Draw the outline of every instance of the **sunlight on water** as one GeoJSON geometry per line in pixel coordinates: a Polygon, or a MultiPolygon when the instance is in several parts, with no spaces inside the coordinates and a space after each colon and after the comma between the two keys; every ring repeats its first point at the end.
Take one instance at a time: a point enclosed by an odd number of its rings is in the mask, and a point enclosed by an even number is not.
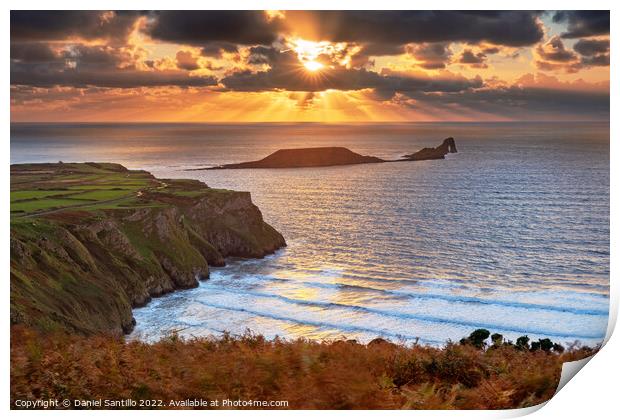
{"type": "Polygon", "coordinates": [[[317,125],[311,124],[240,125],[13,125],[11,131],[11,162],[54,161],[113,161],[151,171],[155,176],[197,178],[213,187],[249,191],[267,221],[286,236],[289,247],[263,260],[230,261],[227,267],[212,270],[211,278],[195,289],[177,292],[154,300],[147,307],[135,310],[137,326],[132,336],[152,341],[174,330],[196,336],[250,330],[270,336],[334,339],[344,337],[367,341],[379,336],[441,345],[448,339],[457,340],[480,326],[506,335],[510,340],[527,333],[531,338],[548,337],[556,341],[596,343],[604,337],[608,313],[609,271],[609,126],[601,123],[492,123],[480,124],[317,125]],[[184,169],[259,159],[283,147],[344,146],[363,154],[392,158],[437,144],[445,137],[455,136],[459,152],[442,161],[387,163],[341,167],[269,170],[188,171],[184,169]]]}

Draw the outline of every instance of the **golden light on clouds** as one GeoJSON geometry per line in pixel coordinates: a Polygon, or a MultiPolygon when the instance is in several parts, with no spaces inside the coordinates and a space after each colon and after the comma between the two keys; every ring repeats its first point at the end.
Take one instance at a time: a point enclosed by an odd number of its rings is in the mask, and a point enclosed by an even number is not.
{"type": "MultiPolygon", "coordinates": [[[[29,27],[27,17],[11,24],[11,118],[15,121],[318,121],[377,121],[549,119],[574,119],[589,111],[591,118],[609,118],[609,35],[577,14],[559,26],[552,12],[500,12],[478,22],[479,26],[490,25],[488,35],[481,26],[471,35],[478,40],[462,40],[462,31],[454,31],[448,26],[425,24],[422,32],[408,20],[443,19],[442,14],[373,12],[267,11],[75,12],[80,18],[66,14],[66,35],[58,24],[45,35],[45,28],[29,27]],[[573,28],[580,28],[580,35],[565,34],[573,28]],[[429,33],[440,27],[441,33],[429,33]],[[599,32],[582,33],[586,29],[599,32]]],[[[475,15],[452,12],[447,21],[479,19],[475,15]]]]}

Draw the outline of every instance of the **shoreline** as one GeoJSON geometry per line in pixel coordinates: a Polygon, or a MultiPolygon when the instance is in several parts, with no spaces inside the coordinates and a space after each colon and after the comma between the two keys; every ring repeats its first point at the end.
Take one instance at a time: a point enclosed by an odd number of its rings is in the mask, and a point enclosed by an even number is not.
{"type": "MultiPolygon", "coordinates": [[[[263,331],[247,328],[242,331],[233,331],[222,328],[202,327],[197,325],[185,326],[180,325],[176,327],[161,328],[158,333],[149,334],[145,336],[132,338],[146,343],[154,343],[167,338],[171,333],[178,332],[183,337],[209,338],[212,334],[216,339],[227,333],[233,337],[243,336],[248,330],[255,334],[263,336],[268,340],[273,340],[278,337],[290,340],[303,339],[318,342],[324,341],[355,340],[362,344],[366,344],[371,341],[378,338],[405,345],[417,342],[435,347],[440,347],[451,341],[458,341],[462,336],[447,337],[442,339],[426,339],[415,334],[410,335],[397,332],[388,333],[387,331],[373,333],[373,329],[364,330],[356,327],[349,327],[358,334],[348,335],[346,329],[339,333],[331,334],[328,338],[311,335],[281,334],[267,334],[263,331]],[[192,327],[209,329],[216,332],[201,334],[194,333],[186,334],[181,332],[192,327]],[[359,338],[360,333],[369,335],[363,339],[359,338]]],[[[534,340],[548,338],[567,346],[575,342],[594,347],[600,344],[604,338],[604,333],[600,337],[575,337],[538,332],[516,330],[489,324],[466,321],[464,331],[482,328],[501,332],[505,337],[511,337],[514,341],[517,337],[527,335],[534,340]]],[[[284,320],[277,315],[266,312],[255,312],[250,309],[239,309],[234,306],[220,305],[218,309],[226,311],[237,312],[258,317],[301,325],[330,328],[336,330],[342,328],[342,325],[333,325],[328,322],[301,320],[294,318],[284,320]]],[[[200,294],[200,290],[203,284],[208,291],[211,279],[204,279],[196,287],[185,290],[175,290],[165,295],[154,298],[149,305],[156,303],[158,299],[174,298],[183,294],[198,295],[185,298],[184,304],[202,304],[194,301],[200,294]]],[[[221,272],[250,263],[251,264],[260,264],[269,259],[277,258],[279,254],[290,251],[288,246],[260,259],[227,259],[226,266],[217,267],[213,271],[221,272]]],[[[149,309],[148,305],[139,309],[153,312],[156,309],[149,309]]],[[[447,319],[441,321],[449,324],[455,322],[447,319]]],[[[129,339],[135,331],[124,336],[129,339]]],[[[234,275],[238,271],[233,271],[230,275],[234,275]]],[[[240,290],[241,295],[245,294],[240,290]]],[[[296,280],[287,280],[293,282],[296,280]]]]}

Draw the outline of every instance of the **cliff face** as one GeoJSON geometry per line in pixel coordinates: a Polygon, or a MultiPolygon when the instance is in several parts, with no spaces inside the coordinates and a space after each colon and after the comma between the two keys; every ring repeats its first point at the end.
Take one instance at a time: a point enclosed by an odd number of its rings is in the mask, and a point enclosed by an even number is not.
{"type": "Polygon", "coordinates": [[[249,193],[210,189],[198,182],[202,189],[197,196],[186,196],[144,189],[139,195],[142,206],[96,210],[79,208],[55,211],[33,217],[13,218],[11,224],[11,322],[27,324],[42,329],[64,329],[84,333],[102,332],[127,333],[133,328],[132,307],[144,305],[153,297],[178,289],[196,287],[199,280],[209,277],[209,265],[220,266],[227,256],[260,258],[286,245],[282,235],[264,221],[261,212],[252,202],[249,193]]]}

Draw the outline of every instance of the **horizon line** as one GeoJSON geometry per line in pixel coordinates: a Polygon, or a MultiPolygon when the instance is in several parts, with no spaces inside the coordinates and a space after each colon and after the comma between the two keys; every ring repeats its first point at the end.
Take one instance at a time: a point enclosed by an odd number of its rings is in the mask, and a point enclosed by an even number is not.
{"type": "Polygon", "coordinates": [[[595,122],[604,123],[610,123],[612,119],[596,119],[592,120],[482,120],[478,121],[464,120],[448,120],[438,121],[434,120],[414,121],[399,121],[395,120],[379,121],[242,121],[238,122],[230,121],[10,121],[10,124],[158,124],[162,125],[167,124],[215,124],[238,125],[261,124],[324,124],[328,125],[345,124],[408,124],[423,123],[427,124],[432,123],[591,123],[595,122]]]}

